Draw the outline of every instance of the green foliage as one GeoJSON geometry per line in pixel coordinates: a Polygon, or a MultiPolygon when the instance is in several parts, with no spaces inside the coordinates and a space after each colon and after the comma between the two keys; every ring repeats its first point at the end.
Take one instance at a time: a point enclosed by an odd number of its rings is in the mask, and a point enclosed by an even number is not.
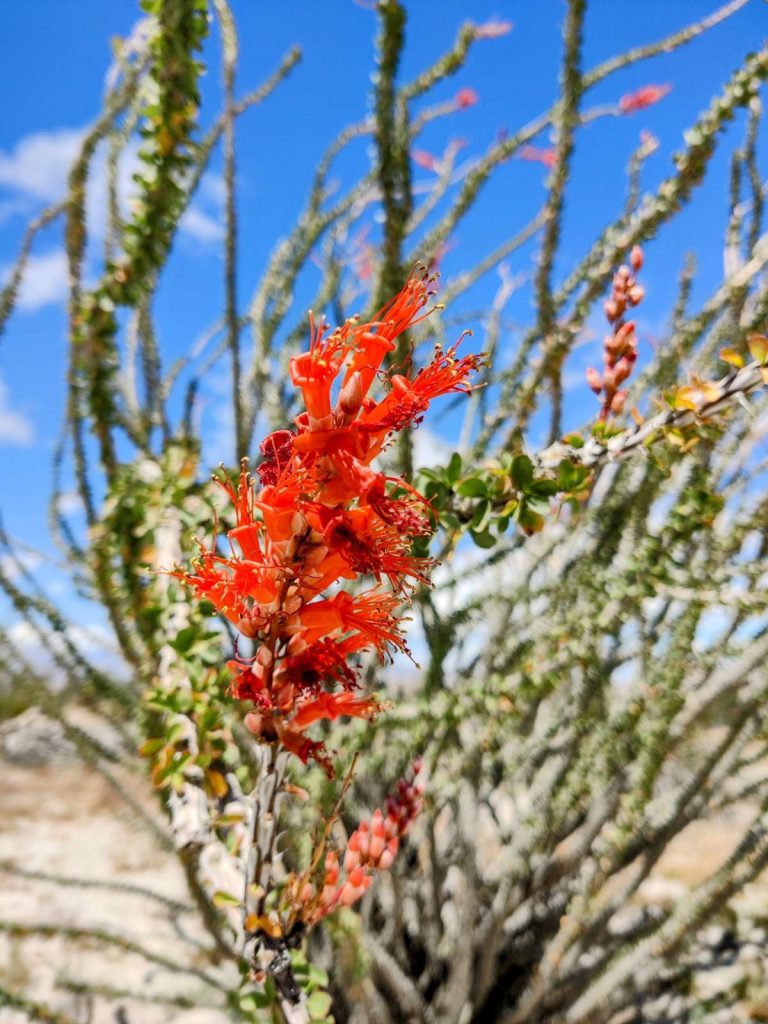
{"type": "MultiPolygon", "coordinates": [[[[434,524],[443,528],[455,538],[465,532],[479,548],[492,548],[512,524],[528,535],[539,532],[552,512],[566,502],[575,510],[588,495],[591,473],[587,467],[563,458],[554,471],[539,472],[528,455],[503,453],[499,461],[479,468],[463,466],[460,453],[454,453],[445,469],[436,468],[422,469],[416,483],[430,504],[434,524]]],[[[426,550],[426,542],[419,547],[426,550]]]]}

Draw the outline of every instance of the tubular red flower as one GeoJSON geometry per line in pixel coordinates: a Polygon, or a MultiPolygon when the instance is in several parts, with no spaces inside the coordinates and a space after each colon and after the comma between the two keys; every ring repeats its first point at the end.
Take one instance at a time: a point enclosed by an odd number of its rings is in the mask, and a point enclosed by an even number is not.
{"type": "Polygon", "coordinates": [[[373,718],[383,706],[372,698],[358,697],[347,691],[338,693],[324,693],[308,698],[301,703],[291,720],[291,726],[302,731],[314,722],[322,719],[329,720],[334,720],[342,716],[362,718],[373,718]]]}
{"type": "Polygon", "coordinates": [[[397,374],[392,379],[392,389],[385,399],[361,416],[361,421],[367,430],[395,431],[419,423],[434,398],[454,392],[468,393],[471,389],[468,380],[471,373],[479,369],[483,359],[478,355],[469,355],[457,359],[457,350],[461,340],[445,351],[438,344],[432,362],[418,372],[412,380],[397,374]]]}
{"type": "Polygon", "coordinates": [[[372,590],[354,597],[343,591],[329,599],[318,600],[304,606],[298,614],[298,622],[294,628],[301,631],[308,644],[335,632],[341,633],[354,632],[362,638],[383,657],[391,646],[406,652],[405,640],[399,630],[399,620],[394,613],[401,601],[398,596],[377,590],[372,590]]]}

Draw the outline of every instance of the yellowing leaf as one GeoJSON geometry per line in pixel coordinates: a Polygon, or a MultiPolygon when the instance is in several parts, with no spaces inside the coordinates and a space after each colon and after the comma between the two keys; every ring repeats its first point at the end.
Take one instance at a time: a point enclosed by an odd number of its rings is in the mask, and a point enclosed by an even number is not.
{"type": "Polygon", "coordinates": [[[679,388],[674,395],[674,407],[679,408],[688,409],[692,411],[696,411],[696,407],[695,398],[698,390],[686,385],[679,388]]]}
{"type": "Polygon", "coordinates": [[[212,897],[212,901],[216,906],[223,907],[236,907],[241,905],[241,900],[237,897],[223,890],[217,890],[212,897]]]}
{"type": "Polygon", "coordinates": [[[215,770],[209,770],[206,776],[207,781],[214,795],[219,798],[225,797],[229,792],[229,786],[224,776],[219,772],[215,770]]]}
{"type": "Polygon", "coordinates": [[[742,368],[745,364],[745,361],[742,355],[735,349],[731,347],[726,347],[721,350],[719,354],[720,359],[738,369],[742,368]]]}
{"type": "Polygon", "coordinates": [[[768,365],[768,337],[757,334],[752,334],[748,340],[748,347],[753,358],[763,367],[768,365]]]}
{"type": "Polygon", "coordinates": [[[276,916],[271,914],[265,915],[248,914],[245,920],[245,927],[247,931],[252,933],[260,931],[272,938],[278,938],[282,936],[282,931],[280,923],[276,916]]]}

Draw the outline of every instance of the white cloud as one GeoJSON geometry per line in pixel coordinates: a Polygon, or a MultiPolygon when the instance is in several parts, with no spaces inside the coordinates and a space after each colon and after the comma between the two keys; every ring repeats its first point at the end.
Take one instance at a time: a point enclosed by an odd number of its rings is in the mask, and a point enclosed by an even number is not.
{"type": "Polygon", "coordinates": [[[81,497],[76,491],[68,491],[60,494],[58,504],[60,511],[64,514],[70,515],[75,514],[82,513],[84,509],[81,497]]]}
{"type": "Polygon", "coordinates": [[[0,444],[26,446],[32,443],[34,439],[34,428],[32,422],[24,415],[10,406],[8,386],[0,376],[0,444]]]}
{"type": "MultiPolygon", "coordinates": [[[[22,311],[31,312],[49,304],[61,302],[68,294],[68,266],[66,254],[63,249],[55,249],[41,255],[30,257],[24,272],[18,293],[17,308],[22,311]]],[[[7,278],[11,267],[6,267],[1,277],[7,278]]]]}
{"type": "Polygon", "coordinates": [[[204,211],[198,204],[192,204],[188,209],[180,222],[179,229],[199,242],[212,242],[221,240],[224,235],[224,229],[222,221],[217,217],[204,211]]]}
{"type": "Polygon", "coordinates": [[[23,137],[10,152],[0,152],[0,185],[23,195],[48,202],[61,198],[64,194],[68,172],[78,152],[84,133],[83,129],[60,129],[55,131],[37,132],[23,137]]]}
{"type": "MultiPolygon", "coordinates": [[[[11,150],[0,152],[0,188],[9,194],[0,196],[0,223],[16,215],[30,216],[41,203],[51,203],[62,199],[66,193],[69,171],[79,153],[85,130],[80,128],[36,132],[21,138],[11,150]]],[[[222,211],[224,196],[224,187],[221,175],[208,171],[202,178],[196,200],[191,205],[180,224],[180,230],[199,242],[214,242],[223,238],[222,211]]],[[[88,220],[89,231],[97,237],[103,235],[107,201],[106,148],[102,143],[97,149],[92,162],[89,177],[88,220]]],[[[124,216],[130,213],[130,202],[137,192],[133,176],[139,168],[138,145],[134,140],[122,153],[118,171],[119,206],[124,216]]]]}

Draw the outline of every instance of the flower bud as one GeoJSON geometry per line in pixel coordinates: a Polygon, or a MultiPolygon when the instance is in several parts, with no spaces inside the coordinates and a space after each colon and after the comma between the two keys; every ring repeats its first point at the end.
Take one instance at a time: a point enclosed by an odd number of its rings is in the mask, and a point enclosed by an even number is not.
{"type": "Polygon", "coordinates": [[[602,389],[603,383],[601,376],[598,371],[591,367],[586,370],[586,377],[588,385],[595,394],[599,394],[602,389]]]}
{"type": "Polygon", "coordinates": [[[363,881],[365,877],[365,872],[363,866],[359,866],[348,874],[348,883],[356,888],[363,884],[363,881]]]}
{"type": "Polygon", "coordinates": [[[351,375],[342,388],[338,398],[337,409],[346,420],[351,420],[356,416],[361,407],[364,395],[361,375],[357,370],[351,375]]]}
{"type": "Polygon", "coordinates": [[[274,654],[268,646],[262,644],[260,645],[256,655],[256,662],[260,665],[266,667],[272,664],[274,660],[274,654]]]}
{"type": "Polygon", "coordinates": [[[379,865],[382,854],[385,849],[385,838],[380,835],[374,835],[371,839],[369,847],[368,856],[371,863],[379,865]]]}
{"type": "Polygon", "coordinates": [[[644,260],[644,253],[642,247],[636,244],[632,249],[630,255],[630,263],[633,269],[637,274],[642,268],[644,260]]]}
{"type": "Polygon", "coordinates": [[[618,415],[623,411],[628,392],[627,390],[621,390],[616,392],[611,402],[611,412],[618,415]]]}
{"type": "Polygon", "coordinates": [[[632,365],[625,357],[619,360],[614,369],[614,374],[615,384],[619,385],[625,381],[630,375],[632,371],[632,365]]]}

